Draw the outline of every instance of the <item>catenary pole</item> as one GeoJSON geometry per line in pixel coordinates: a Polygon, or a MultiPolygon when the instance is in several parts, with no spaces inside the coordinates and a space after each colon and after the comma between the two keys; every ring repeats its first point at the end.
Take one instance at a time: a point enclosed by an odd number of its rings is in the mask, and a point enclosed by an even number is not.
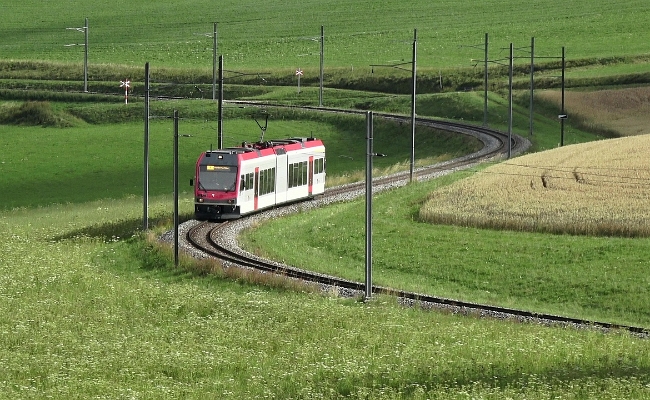
{"type": "Polygon", "coordinates": [[[509,86],[508,109],[508,159],[511,158],[512,137],[513,115],[513,96],[512,92],[513,80],[513,51],[514,53],[513,43],[510,43],[509,62],[509,86]]]}
{"type": "Polygon", "coordinates": [[[417,57],[417,29],[414,29],[414,34],[412,56],[412,87],[411,110],[411,126],[412,130],[411,135],[411,151],[410,170],[409,181],[412,182],[413,181],[415,158],[415,143],[416,109],[416,77],[417,69],[416,65],[417,57]]]}
{"type": "MultiPolygon", "coordinates": [[[[75,30],[84,33],[84,60],[83,64],[84,86],[83,91],[88,93],[88,49],[89,45],[88,32],[88,18],[85,18],[84,25],[83,27],[79,28],[70,27],[65,29],[71,30],[75,30]]],[[[76,46],[82,44],[74,43],[65,45],[66,47],[71,46],[76,46]]]]}
{"type": "Polygon", "coordinates": [[[177,268],[179,261],[179,242],[178,238],[179,234],[178,195],[178,144],[179,131],[178,129],[179,117],[178,110],[174,110],[173,118],[174,120],[174,136],[173,149],[174,165],[173,172],[174,176],[173,180],[174,190],[174,211],[173,209],[174,217],[174,264],[177,268]]]}
{"type": "Polygon", "coordinates": [[[213,94],[212,99],[216,101],[217,73],[217,22],[214,23],[213,32],[213,94]]]}
{"type": "Polygon", "coordinates": [[[484,59],[484,111],[483,126],[488,128],[488,61],[488,43],[489,45],[488,37],[488,33],[485,33],[485,37],[484,52],[485,52],[484,59]]]}
{"type": "Polygon", "coordinates": [[[89,33],[88,18],[85,18],[84,29],[85,42],[84,47],[84,92],[88,92],[88,53],[89,39],[88,41],[89,33]]]}
{"type": "Polygon", "coordinates": [[[143,229],[144,231],[148,230],[148,208],[149,186],[149,111],[150,113],[149,104],[150,87],[149,68],[149,61],[145,65],[145,95],[144,102],[145,100],[144,111],[144,167],[143,190],[143,229]]]}
{"type": "Polygon", "coordinates": [[[564,46],[562,46],[562,109],[561,113],[562,117],[560,119],[560,146],[564,146],[564,121],[566,118],[566,112],[564,109],[564,71],[565,67],[564,50],[564,46]]]}
{"type": "Polygon", "coordinates": [[[529,110],[530,114],[529,119],[529,135],[533,137],[534,125],[534,57],[535,43],[535,39],[533,36],[531,39],[531,50],[530,73],[530,97],[529,110]]]}
{"type": "Polygon", "coordinates": [[[372,186],[373,152],[373,112],[369,110],[366,114],[366,121],[367,133],[366,138],[367,142],[366,169],[366,226],[365,267],[365,299],[368,300],[372,297],[372,186]]]}
{"type": "Polygon", "coordinates": [[[324,27],[325,26],[321,25],[320,46],[320,80],[319,103],[319,107],[323,107],[323,92],[324,70],[324,27]]]}
{"type": "Polygon", "coordinates": [[[219,89],[218,112],[217,145],[218,150],[223,148],[223,98],[224,100],[223,91],[223,80],[224,82],[223,73],[223,57],[221,54],[219,57],[219,89]]]}

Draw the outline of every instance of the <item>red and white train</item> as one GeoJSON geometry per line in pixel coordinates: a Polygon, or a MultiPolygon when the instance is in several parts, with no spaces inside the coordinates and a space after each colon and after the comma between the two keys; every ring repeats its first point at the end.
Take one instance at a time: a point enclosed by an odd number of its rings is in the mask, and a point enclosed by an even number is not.
{"type": "Polygon", "coordinates": [[[195,208],[195,218],[202,220],[216,220],[233,219],[278,205],[311,198],[325,191],[325,147],[321,140],[313,138],[290,138],[253,143],[243,143],[241,147],[235,147],[205,152],[200,155],[196,164],[195,178],[190,182],[194,186],[195,208]]]}

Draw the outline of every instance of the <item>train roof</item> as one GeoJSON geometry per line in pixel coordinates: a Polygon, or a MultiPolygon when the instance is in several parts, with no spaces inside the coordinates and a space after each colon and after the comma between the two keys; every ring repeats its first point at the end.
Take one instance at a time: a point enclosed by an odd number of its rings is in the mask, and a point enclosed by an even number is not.
{"type": "Polygon", "coordinates": [[[315,147],[324,145],[320,139],[312,138],[289,138],[285,139],[276,139],[260,142],[249,143],[244,141],[241,146],[236,147],[232,147],[216,150],[210,150],[205,152],[207,157],[213,154],[243,154],[253,152],[263,155],[285,151],[285,152],[299,149],[315,147]]]}

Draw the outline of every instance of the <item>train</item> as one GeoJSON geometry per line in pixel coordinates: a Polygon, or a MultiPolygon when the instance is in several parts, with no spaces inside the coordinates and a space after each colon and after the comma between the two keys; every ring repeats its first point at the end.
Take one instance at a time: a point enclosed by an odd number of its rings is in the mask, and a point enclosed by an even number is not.
{"type": "Polygon", "coordinates": [[[240,146],[202,152],[197,160],[194,177],[189,183],[194,187],[195,219],[200,220],[224,220],[235,219],[280,205],[310,199],[324,193],[326,173],[325,147],[321,139],[311,138],[291,138],[250,143],[245,142],[240,146]]]}

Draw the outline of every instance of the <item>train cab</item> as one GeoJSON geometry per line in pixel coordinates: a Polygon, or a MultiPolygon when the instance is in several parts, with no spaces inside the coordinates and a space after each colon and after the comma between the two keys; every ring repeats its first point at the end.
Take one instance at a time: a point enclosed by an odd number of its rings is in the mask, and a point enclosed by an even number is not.
{"type": "Polygon", "coordinates": [[[197,162],[194,182],[195,190],[195,218],[200,219],[231,219],[239,217],[239,209],[236,204],[239,178],[239,160],[236,152],[228,151],[208,151],[201,154],[197,162]]]}

